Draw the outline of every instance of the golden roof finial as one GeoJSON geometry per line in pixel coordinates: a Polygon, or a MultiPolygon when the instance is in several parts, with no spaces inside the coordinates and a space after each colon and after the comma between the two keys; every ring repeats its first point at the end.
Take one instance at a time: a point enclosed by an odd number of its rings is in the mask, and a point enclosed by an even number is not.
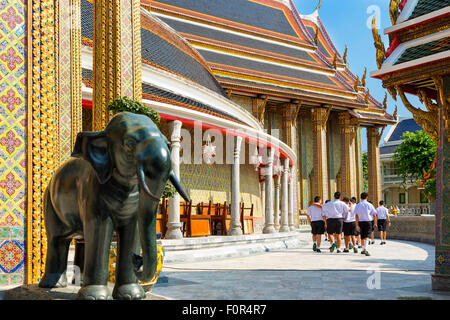
{"type": "Polygon", "coordinates": [[[319,29],[318,25],[315,32],[314,42],[317,47],[318,45],[319,29]]]}
{"type": "Polygon", "coordinates": [[[321,7],[321,0],[319,0],[319,2],[315,10],[316,11],[320,9],[321,7]]]}
{"type": "Polygon", "coordinates": [[[363,87],[367,86],[366,85],[366,81],[367,69],[366,67],[361,81],[363,87]]]}
{"type": "Polygon", "coordinates": [[[367,91],[365,98],[365,103],[367,103],[368,105],[369,101],[370,91],[368,88],[367,91]]]}
{"type": "Polygon", "coordinates": [[[390,2],[389,9],[392,25],[395,25],[400,14],[399,5],[400,7],[401,0],[391,0],[390,2]]]}
{"type": "Polygon", "coordinates": [[[357,93],[358,91],[358,89],[360,81],[360,80],[358,75],[354,85],[354,89],[357,93]]]}
{"type": "Polygon", "coordinates": [[[346,44],[345,49],[345,51],[343,56],[343,60],[345,64],[347,64],[347,60],[348,48],[346,44]]]}
{"type": "Polygon", "coordinates": [[[337,66],[337,53],[335,52],[333,60],[333,66],[336,70],[337,66]]]}
{"type": "Polygon", "coordinates": [[[397,122],[398,118],[397,115],[398,107],[399,106],[395,105],[395,109],[393,115],[394,118],[397,122]]]}
{"type": "Polygon", "coordinates": [[[386,111],[387,109],[387,101],[388,95],[387,97],[387,92],[385,92],[385,98],[384,96],[383,106],[386,111]]]}
{"type": "Polygon", "coordinates": [[[376,58],[378,69],[381,69],[381,67],[384,61],[385,57],[385,47],[378,32],[378,30],[376,24],[376,15],[374,15],[372,22],[372,32],[374,40],[374,45],[376,49],[376,58]]]}

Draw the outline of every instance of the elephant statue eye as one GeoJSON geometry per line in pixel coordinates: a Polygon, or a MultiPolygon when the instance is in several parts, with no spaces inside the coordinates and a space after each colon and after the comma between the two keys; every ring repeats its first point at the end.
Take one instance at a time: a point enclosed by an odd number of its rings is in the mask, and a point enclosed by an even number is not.
{"type": "Polygon", "coordinates": [[[131,139],[126,139],[124,142],[124,147],[127,153],[133,153],[135,151],[137,143],[135,139],[133,139],[129,138],[131,139]]]}

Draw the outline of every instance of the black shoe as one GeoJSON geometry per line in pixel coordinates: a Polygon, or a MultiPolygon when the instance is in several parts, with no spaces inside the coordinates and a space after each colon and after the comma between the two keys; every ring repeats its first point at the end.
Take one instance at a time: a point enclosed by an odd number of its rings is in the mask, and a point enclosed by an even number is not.
{"type": "Polygon", "coordinates": [[[337,253],[341,253],[340,249],[337,249],[337,253]]]}
{"type": "Polygon", "coordinates": [[[333,252],[336,247],[337,249],[337,246],[334,242],[329,249],[330,249],[330,252],[333,252]]]}
{"type": "Polygon", "coordinates": [[[375,241],[371,241],[370,245],[371,244],[375,244],[375,241]]]}
{"type": "Polygon", "coordinates": [[[313,251],[314,251],[318,250],[316,249],[317,247],[315,243],[313,245],[313,251]]]}
{"type": "Polygon", "coordinates": [[[370,254],[366,249],[364,253],[366,256],[370,256],[370,254]]]}
{"type": "Polygon", "coordinates": [[[363,247],[360,245],[358,245],[358,248],[361,249],[363,247]]]}
{"type": "Polygon", "coordinates": [[[342,251],[345,253],[349,253],[349,248],[348,250],[347,248],[342,251]]]}
{"type": "Polygon", "coordinates": [[[318,253],[321,253],[321,250],[320,249],[316,249],[317,254],[318,253]]]}
{"type": "Polygon", "coordinates": [[[353,246],[350,242],[349,247],[350,250],[353,249],[353,246]]]}

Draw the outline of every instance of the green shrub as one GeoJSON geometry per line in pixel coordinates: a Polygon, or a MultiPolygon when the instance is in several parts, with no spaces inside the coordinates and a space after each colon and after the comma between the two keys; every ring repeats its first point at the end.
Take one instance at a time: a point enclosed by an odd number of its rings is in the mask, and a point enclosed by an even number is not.
{"type": "Polygon", "coordinates": [[[149,117],[156,125],[160,125],[160,117],[158,113],[153,109],[146,106],[142,103],[131,99],[127,97],[123,97],[121,98],[119,97],[108,105],[108,110],[112,111],[115,114],[121,112],[128,112],[145,115],[149,117]]]}

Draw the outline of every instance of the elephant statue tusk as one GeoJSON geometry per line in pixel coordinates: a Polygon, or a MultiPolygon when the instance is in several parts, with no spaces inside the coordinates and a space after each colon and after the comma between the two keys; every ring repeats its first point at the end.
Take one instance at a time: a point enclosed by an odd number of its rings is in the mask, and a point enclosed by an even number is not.
{"type": "Polygon", "coordinates": [[[149,189],[145,181],[145,177],[144,170],[141,164],[138,164],[138,168],[137,171],[139,183],[141,187],[149,196],[151,198],[154,200],[159,202],[160,201],[160,197],[155,196],[149,189]]]}
{"type": "Polygon", "coordinates": [[[186,202],[190,202],[190,199],[186,192],[181,185],[181,184],[173,171],[171,171],[170,174],[169,179],[172,184],[178,192],[183,198],[186,202]]]}

